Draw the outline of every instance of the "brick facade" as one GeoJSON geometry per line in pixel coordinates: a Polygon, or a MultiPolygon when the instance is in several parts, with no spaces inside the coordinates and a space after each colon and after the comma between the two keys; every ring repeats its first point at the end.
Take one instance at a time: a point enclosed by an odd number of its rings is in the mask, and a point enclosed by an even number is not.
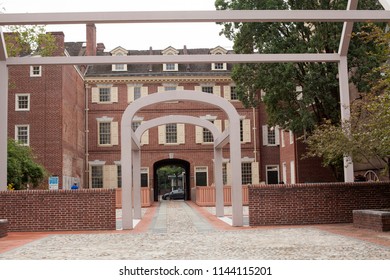
{"type": "Polygon", "coordinates": [[[63,190],[57,191],[35,190],[33,191],[4,191],[0,192],[0,217],[7,219],[9,223],[9,231],[68,231],[91,230],[114,230],[116,227],[115,194],[115,190],[63,190]]]}
{"type": "Polygon", "coordinates": [[[8,220],[4,219],[0,219],[0,238],[5,237],[8,235],[8,220]]]}
{"type": "Polygon", "coordinates": [[[353,213],[353,221],[354,227],[361,228],[369,229],[382,232],[383,231],[390,231],[390,209],[386,209],[388,210],[354,210],[353,213]]]}
{"type": "MultiPolygon", "coordinates": [[[[10,66],[9,70],[8,123],[8,136],[15,139],[15,125],[29,125],[29,144],[37,157],[39,163],[43,165],[51,175],[60,177],[60,187],[63,187],[63,176],[77,178],[83,186],[83,180],[85,164],[84,158],[85,148],[85,105],[84,82],[81,74],[74,66],[46,65],[41,67],[41,74],[37,76],[30,76],[30,66],[10,66]],[[16,110],[16,98],[17,94],[28,94],[30,98],[29,110],[22,111],[16,110]]],[[[64,55],[64,35],[61,31],[53,33],[57,41],[58,48],[55,55],[64,55]]]]}
{"type": "Polygon", "coordinates": [[[251,186],[249,189],[249,217],[251,226],[272,225],[295,225],[314,224],[337,223],[352,223],[353,219],[353,210],[364,209],[379,209],[390,208],[390,186],[389,182],[372,183],[333,183],[311,184],[281,185],[263,185],[251,186]]]}

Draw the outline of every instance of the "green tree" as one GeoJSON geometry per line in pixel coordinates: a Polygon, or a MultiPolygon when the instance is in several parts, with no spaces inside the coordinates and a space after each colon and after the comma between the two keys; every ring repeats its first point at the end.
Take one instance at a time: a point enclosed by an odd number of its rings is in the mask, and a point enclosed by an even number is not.
{"type": "Polygon", "coordinates": [[[5,39],[8,56],[12,57],[21,56],[31,55],[50,56],[55,52],[57,48],[55,38],[52,34],[46,32],[44,26],[36,25],[31,26],[11,26],[8,28],[10,32],[5,34],[5,39]]]}
{"type": "MultiPolygon", "coordinates": [[[[261,90],[265,91],[264,101],[269,119],[269,125],[276,125],[300,133],[310,132],[316,125],[322,123],[325,118],[333,123],[340,123],[338,68],[336,63],[303,63],[281,63],[245,64],[235,65],[232,72],[232,77],[236,84],[237,93],[244,104],[248,107],[256,107],[260,101],[260,94],[261,90]]],[[[337,53],[342,31],[343,23],[316,22],[296,23],[275,22],[263,23],[244,22],[246,23],[223,23],[222,33],[228,38],[234,41],[234,53],[337,53]]],[[[346,9],[347,0],[336,1],[332,0],[317,1],[305,0],[265,0],[261,1],[239,0],[216,0],[215,5],[218,10],[265,10],[269,9],[300,10],[304,9],[313,10],[335,10],[346,9]]],[[[368,50],[372,53],[380,51],[375,44],[362,44],[360,36],[354,36],[351,41],[348,59],[350,68],[354,70],[352,80],[361,92],[368,91],[370,87],[367,80],[362,79],[372,68],[377,67],[380,63],[377,56],[370,56],[368,50]]],[[[380,9],[378,2],[373,0],[359,2],[359,9],[380,9]]],[[[354,30],[357,35],[363,32],[362,24],[354,24],[354,30]]],[[[365,27],[364,32],[370,32],[369,28],[365,27]]]]}
{"type": "Polygon", "coordinates": [[[7,173],[7,180],[8,184],[13,184],[14,189],[18,190],[22,189],[26,189],[28,185],[33,188],[38,187],[47,177],[47,172],[44,167],[37,163],[36,164],[36,159],[30,147],[20,145],[12,139],[8,139],[8,150],[7,173]]]}
{"type": "Polygon", "coordinates": [[[178,177],[184,170],[182,167],[178,166],[171,165],[167,165],[162,167],[157,170],[158,181],[159,183],[159,187],[164,189],[169,188],[171,187],[170,182],[168,176],[173,175],[174,175],[176,179],[176,183],[177,183],[178,177]]]}
{"type": "MultiPolygon", "coordinates": [[[[378,160],[383,162],[385,166],[390,178],[390,68],[389,64],[386,62],[379,67],[372,70],[362,77],[371,87],[371,92],[353,101],[351,108],[351,120],[340,125],[338,124],[333,124],[328,120],[323,124],[316,128],[306,141],[308,145],[308,151],[306,156],[322,156],[325,167],[336,163],[340,164],[343,157],[350,154],[355,162],[371,163],[378,160]]],[[[390,54],[390,34],[377,27],[372,25],[368,27],[370,32],[362,31],[359,36],[363,43],[374,45],[381,51],[374,53],[368,53],[373,56],[376,55],[378,60],[385,61],[390,54]]]]}

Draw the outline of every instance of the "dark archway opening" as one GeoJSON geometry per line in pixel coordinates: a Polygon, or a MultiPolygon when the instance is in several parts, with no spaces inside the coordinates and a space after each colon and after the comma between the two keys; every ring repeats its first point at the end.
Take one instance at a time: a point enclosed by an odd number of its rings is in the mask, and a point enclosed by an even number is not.
{"type": "Polygon", "coordinates": [[[161,160],[153,164],[154,188],[154,201],[158,201],[159,197],[162,193],[161,192],[165,186],[163,186],[161,180],[159,180],[158,173],[157,171],[161,168],[166,167],[180,167],[182,170],[181,174],[180,179],[181,184],[178,184],[183,187],[184,191],[184,200],[191,200],[191,194],[190,189],[191,191],[190,180],[190,164],[188,161],[177,159],[164,159],[166,160],[161,160]]]}

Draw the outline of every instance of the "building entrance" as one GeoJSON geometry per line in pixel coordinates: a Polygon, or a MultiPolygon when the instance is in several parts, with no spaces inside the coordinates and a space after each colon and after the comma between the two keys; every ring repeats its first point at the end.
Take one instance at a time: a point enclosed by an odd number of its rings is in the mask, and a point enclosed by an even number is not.
{"type": "Polygon", "coordinates": [[[173,190],[182,189],[184,192],[184,200],[191,200],[190,171],[190,163],[187,161],[179,159],[165,159],[157,162],[153,164],[154,188],[154,201],[158,201],[160,196],[164,194],[173,190]]]}

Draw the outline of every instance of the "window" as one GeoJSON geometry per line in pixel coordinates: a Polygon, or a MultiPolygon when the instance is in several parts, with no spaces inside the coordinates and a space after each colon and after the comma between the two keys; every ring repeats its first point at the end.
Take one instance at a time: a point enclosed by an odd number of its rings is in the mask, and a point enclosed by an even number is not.
{"type": "Polygon", "coordinates": [[[266,146],[275,146],[280,144],[280,138],[279,140],[280,135],[278,134],[280,134],[279,130],[280,130],[278,126],[274,127],[270,127],[267,125],[263,125],[262,127],[263,145],[266,146]]]}
{"type": "Polygon", "coordinates": [[[252,184],[252,163],[250,162],[244,162],[241,164],[242,172],[242,184],[252,184]]]}
{"type": "Polygon", "coordinates": [[[166,64],[165,72],[166,71],[175,71],[176,67],[175,66],[177,65],[170,63],[168,64],[166,64]]]}
{"type": "Polygon", "coordinates": [[[223,184],[226,185],[228,180],[227,169],[227,163],[223,163],[222,168],[222,174],[223,184]]]}
{"type": "Polygon", "coordinates": [[[177,124],[167,124],[166,127],[166,143],[177,143],[177,124]]]}
{"type": "Polygon", "coordinates": [[[235,86],[231,86],[230,89],[230,100],[239,100],[238,95],[236,89],[236,87],[235,86]]]}
{"type": "Polygon", "coordinates": [[[224,63],[214,63],[214,70],[224,70],[224,63]]]}
{"type": "Polygon", "coordinates": [[[208,186],[207,179],[208,176],[207,167],[195,167],[195,182],[196,186],[208,186]]]}
{"type": "Polygon", "coordinates": [[[213,94],[213,86],[202,86],[202,92],[213,94]]]}
{"type": "MultiPolygon", "coordinates": [[[[127,50],[121,47],[118,47],[111,51],[112,56],[127,56],[128,52],[127,50]]],[[[127,71],[127,64],[113,64],[112,67],[112,71],[127,71]]]]}
{"type": "Polygon", "coordinates": [[[15,106],[15,110],[18,111],[29,111],[30,109],[30,94],[16,94],[15,106]]]}
{"type": "Polygon", "coordinates": [[[176,86],[165,86],[164,89],[164,91],[175,91],[176,90],[176,86]]]}
{"type": "Polygon", "coordinates": [[[30,66],[30,77],[41,77],[42,73],[42,66],[30,66]]]}
{"type": "MultiPolygon", "coordinates": [[[[211,64],[211,70],[217,70],[222,71],[227,70],[227,64],[222,62],[216,62],[211,64]]],[[[210,54],[214,55],[218,55],[220,56],[224,55],[228,53],[227,50],[219,46],[215,48],[211,50],[210,49],[210,54]]],[[[222,61],[224,60],[222,59],[221,59],[222,61]]]]}
{"type": "Polygon", "coordinates": [[[141,96],[141,87],[134,87],[134,100],[136,100],[140,98],[141,96]]]}
{"type": "Polygon", "coordinates": [[[135,132],[137,128],[141,125],[141,121],[135,121],[133,120],[132,124],[132,128],[134,132],[135,132]]]}
{"type": "Polygon", "coordinates": [[[97,166],[91,166],[91,187],[94,188],[103,188],[103,166],[101,165],[97,166]]]}
{"type": "Polygon", "coordinates": [[[111,89],[109,88],[99,88],[99,102],[111,102],[111,89]]]}
{"type": "Polygon", "coordinates": [[[25,146],[29,146],[29,125],[16,125],[15,128],[15,140],[19,142],[20,144],[25,146]]]}
{"type": "MultiPolygon", "coordinates": [[[[209,129],[203,128],[203,142],[209,143],[214,141],[212,133],[208,130],[209,129]]],[[[214,121],[210,120],[211,123],[214,123],[214,121]]]]}
{"type": "MultiPolygon", "coordinates": [[[[163,64],[163,71],[178,71],[178,64],[176,63],[165,63],[167,64],[163,64]]],[[[179,53],[179,51],[172,47],[165,48],[162,52],[163,55],[178,55],[179,53]]]]}
{"type": "Polygon", "coordinates": [[[122,170],[121,165],[117,165],[117,184],[118,188],[121,188],[122,186],[122,170]]]}
{"type": "Polygon", "coordinates": [[[148,168],[141,168],[141,187],[148,187],[149,183],[148,185],[148,168]]]}
{"type": "Polygon", "coordinates": [[[100,122],[99,125],[99,145],[110,145],[111,143],[111,122],[100,122]]]}

